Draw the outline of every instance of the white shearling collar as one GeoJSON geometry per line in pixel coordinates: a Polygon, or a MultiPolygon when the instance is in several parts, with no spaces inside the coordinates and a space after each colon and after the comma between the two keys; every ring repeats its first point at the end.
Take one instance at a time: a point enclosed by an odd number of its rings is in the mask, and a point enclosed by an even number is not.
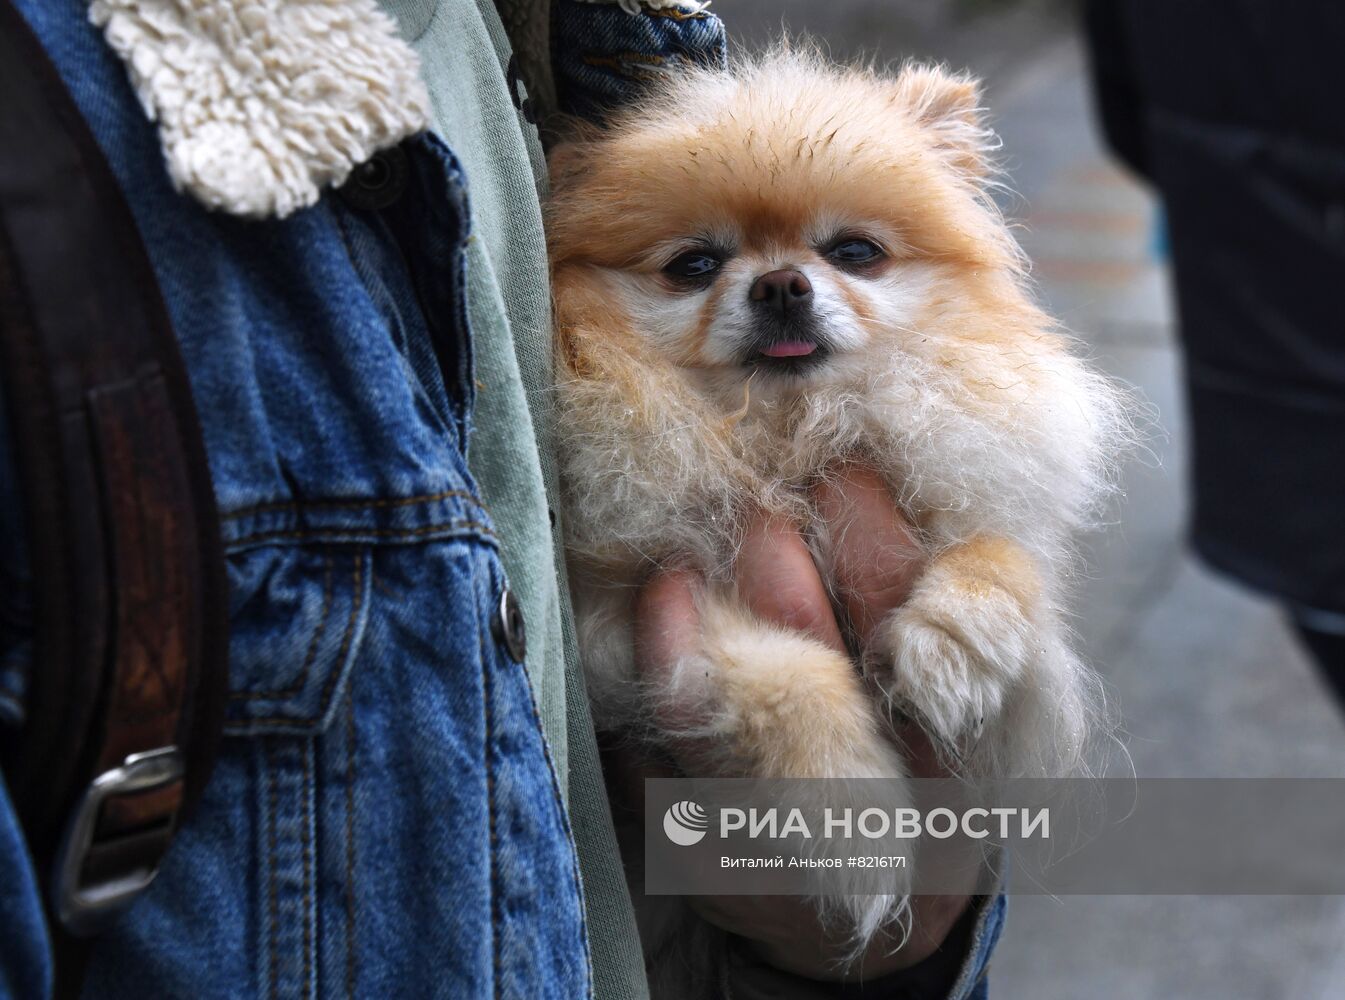
{"type": "Polygon", "coordinates": [[[355,165],[427,126],[429,101],[415,52],[398,36],[395,22],[378,8],[375,0],[92,0],[89,17],[124,63],[148,118],[157,122],[167,167],[174,184],[213,209],[248,217],[283,217],[315,202],[324,186],[340,184],[355,165]]]}

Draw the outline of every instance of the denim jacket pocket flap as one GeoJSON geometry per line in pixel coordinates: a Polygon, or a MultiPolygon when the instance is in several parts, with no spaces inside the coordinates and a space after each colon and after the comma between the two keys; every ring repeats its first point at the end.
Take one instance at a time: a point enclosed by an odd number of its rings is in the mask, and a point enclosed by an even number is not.
{"type": "Polygon", "coordinates": [[[367,622],[371,581],[370,556],[365,546],[269,546],[232,554],[229,561],[234,606],[231,611],[230,697],[225,731],[232,735],[272,733],[309,734],[326,728],[357,654],[367,622]]]}

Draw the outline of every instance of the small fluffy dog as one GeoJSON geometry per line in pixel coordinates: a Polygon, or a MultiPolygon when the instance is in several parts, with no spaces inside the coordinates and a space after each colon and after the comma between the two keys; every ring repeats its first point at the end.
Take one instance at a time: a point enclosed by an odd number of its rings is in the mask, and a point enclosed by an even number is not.
{"type": "MultiPolygon", "coordinates": [[[[1071,534],[1094,518],[1127,426],[1123,394],[1071,353],[1070,342],[1032,301],[1020,250],[991,200],[993,135],[983,123],[975,81],[928,66],[908,65],[895,77],[829,66],[815,55],[784,52],[726,72],[698,71],[671,80],[638,107],[557,147],[547,218],[555,297],[566,538],[582,656],[598,728],[654,742],[672,735],[650,727],[659,700],[715,706],[698,735],[716,737],[720,776],[906,778],[902,757],[884,731],[892,708],[921,723],[959,773],[996,776],[1063,776],[1080,768],[1094,699],[1092,675],[1070,648],[1061,603],[1072,559],[1071,534]],[[763,623],[741,606],[729,580],[746,521],[767,511],[800,524],[824,573],[838,525],[818,524],[808,491],[841,460],[878,470],[927,551],[928,564],[908,601],[888,617],[857,664],[807,637],[763,623]],[[643,679],[632,648],[633,595],[652,567],[691,561],[705,572],[703,647],[652,685],[643,679]]],[[[866,941],[901,909],[891,900],[848,907],[857,941],[866,941]]]]}

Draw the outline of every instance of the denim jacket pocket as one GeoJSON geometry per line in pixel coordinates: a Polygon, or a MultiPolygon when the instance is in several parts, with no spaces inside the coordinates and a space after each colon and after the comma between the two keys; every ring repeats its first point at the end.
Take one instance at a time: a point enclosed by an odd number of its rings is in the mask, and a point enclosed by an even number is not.
{"type": "Polygon", "coordinates": [[[328,726],[360,646],[369,614],[371,580],[370,553],[365,545],[269,546],[231,554],[228,567],[234,606],[231,610],[230,692],[225,731],[232,735],[289,733],[299,735],[321,732],[328,726]]]}

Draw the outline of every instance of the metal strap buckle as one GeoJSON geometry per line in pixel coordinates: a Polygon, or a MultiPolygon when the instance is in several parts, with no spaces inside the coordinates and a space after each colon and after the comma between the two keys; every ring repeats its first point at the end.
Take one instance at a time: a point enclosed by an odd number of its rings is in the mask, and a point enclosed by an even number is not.
{"type": "Polygon", "coordinates": [[[95,778],[86,790],[66,830],[56,857],[53,902],[59,920],[71,934],[83,936],[93,933],[129,904],[152,883],[158,872],[158,863],[138,866],[130,871],[85,884],[85,871],[104,803],[111,797],[150,792],[182,779],[185,772],[184,757],[175,745],[127,756],[120,767],[107,771],[95,778]]]}

